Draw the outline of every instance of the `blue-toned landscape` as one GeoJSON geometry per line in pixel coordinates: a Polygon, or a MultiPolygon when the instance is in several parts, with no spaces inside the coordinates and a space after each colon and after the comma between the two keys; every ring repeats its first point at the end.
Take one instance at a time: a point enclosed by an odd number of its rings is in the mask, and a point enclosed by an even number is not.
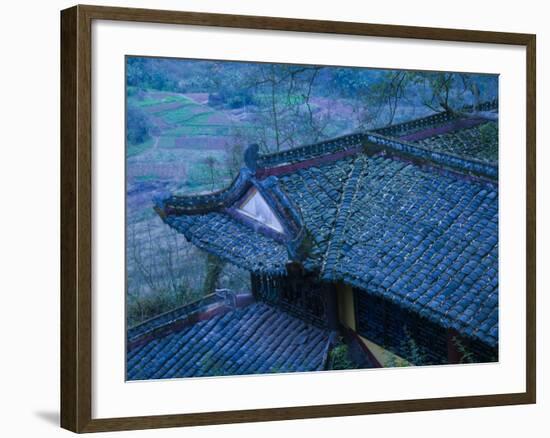
{"type": "Polygon", "coordinates": [[[498,361],[498,76],[481,74],[137,57],[126,57],[126,254],[127,378],[131,380],[312,371],[498,361]]]}

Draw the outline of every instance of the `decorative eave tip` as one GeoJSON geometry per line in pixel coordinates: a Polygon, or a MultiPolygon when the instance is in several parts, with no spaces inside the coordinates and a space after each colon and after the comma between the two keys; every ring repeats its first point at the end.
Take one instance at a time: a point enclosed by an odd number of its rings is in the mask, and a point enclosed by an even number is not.
{"type": "Polygon", "coordinates": [[[244,152],[244,163],[247,168],[254,174],[255,174],[257,168],[257,164],[259,152],[259,146],[256,144],[250,144],[244,152]]]}

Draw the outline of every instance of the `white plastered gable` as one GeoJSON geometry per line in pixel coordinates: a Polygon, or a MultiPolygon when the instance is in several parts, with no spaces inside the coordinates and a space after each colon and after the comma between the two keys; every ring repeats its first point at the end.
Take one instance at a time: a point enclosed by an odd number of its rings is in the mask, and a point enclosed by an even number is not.
{"type": "Polygon", "coordinates": [[[248,217],[280,233],[285,232],[280,221],[275,213],[265,200],[258,190],[253,188],[245,199],[237,208],[238,211],[248,217]]]}

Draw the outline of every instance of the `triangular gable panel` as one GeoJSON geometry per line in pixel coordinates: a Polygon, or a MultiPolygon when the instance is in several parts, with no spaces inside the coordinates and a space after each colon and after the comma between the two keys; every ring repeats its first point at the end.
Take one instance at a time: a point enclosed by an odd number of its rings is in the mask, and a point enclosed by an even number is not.
{"type": "Polygon", "coordinates": [[[238,211],[264,225],[280,233],[284,232],[282,225],[276,215],[259,192],[254,188],[251,193],[245,201],[238,207],[238,211]]]}

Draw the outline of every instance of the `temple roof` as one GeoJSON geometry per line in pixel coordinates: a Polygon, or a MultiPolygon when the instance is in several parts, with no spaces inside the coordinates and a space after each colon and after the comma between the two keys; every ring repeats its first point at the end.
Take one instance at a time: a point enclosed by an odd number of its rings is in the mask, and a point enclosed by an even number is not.
{"type": "Polygon", "coordinates": [[[479,127],[489,122],[483,119],[461,119],[449,114],[442,114],[371,132],[351,135],[270,155],[259,155],[253,147],[247,153],[246,166],[230,187],[223,191],[203,196],[168,196],[157,201],[157,210],[165,222],[182,233],[197,246],[253,272],[285,276],[287,262],[300,262],[307,271],[317,272],[322,280],[339,281],[384,297],[441,324],[494,346],[498,344],[498,168],[494,162],[475,155],[475,147],[466,156],[455,153],[465,147],[441,146],[441,138],[456,146],[452,136],[462,136],[465,143],[480,136],[479,127]],[[251,188],[260,192],[283,224],[284,233],[274,233],[236,214],[235,206],[251,188]]]}

